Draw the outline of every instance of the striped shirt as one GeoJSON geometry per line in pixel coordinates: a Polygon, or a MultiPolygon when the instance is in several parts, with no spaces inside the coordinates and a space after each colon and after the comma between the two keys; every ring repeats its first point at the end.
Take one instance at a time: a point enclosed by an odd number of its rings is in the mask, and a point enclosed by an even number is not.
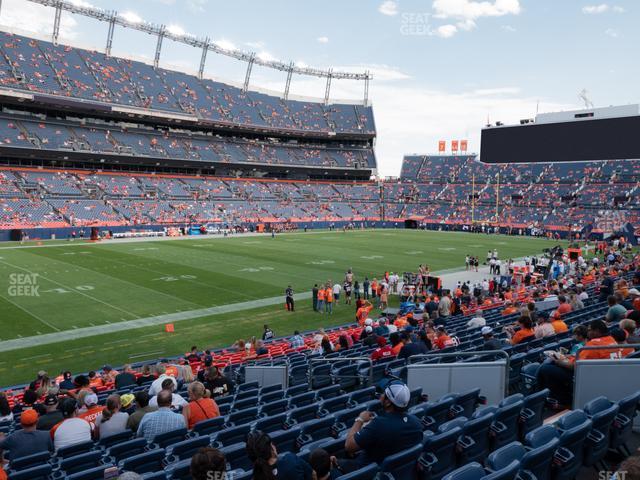
{"type": "Polygon", "coordinates": [[[185,428],[186,424],[183,416],[173,412],[167,407],[161,407],[157,411],[146,414],[142,419],[138,428],[137,435],[139,437],[144,437],[147,441],[151,442],[155,436],[164,433],[181,428],[185,428]]]}

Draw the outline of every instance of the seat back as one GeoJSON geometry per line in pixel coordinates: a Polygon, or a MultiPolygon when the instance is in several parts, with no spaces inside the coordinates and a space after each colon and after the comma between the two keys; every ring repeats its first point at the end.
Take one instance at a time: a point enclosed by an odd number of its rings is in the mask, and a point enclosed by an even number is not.
{"type": "Polygon", "coordinates": [[[546,444],[535,448],[528,449],[527,451],[520,461],[521,465],[521,469],[527,470],[533,474],[537,480],[550,480],[552,473],[552,468],[555,452],[560,442],[557,438],[550,441],[546,444]]]}
{"type": "Polygon", "coordinates": [[[337,477],[341,480],[372,480],[376,479],[379,469],[378,465],[374,463],[354,471],[350,473],[337,477]]]}
{"type": "Polygon", "coordinates": [[[480,480],[485,477],[486,473],[483,467],[479,463],[475,462],[471,462],[455,470],[443,477],[443,480],[480,480]]]}
{"type": "Polygon", "coordinates": [[[239,411],[236,411],[229,414],[226,424],[229,425],[240,425],[251,422],[255,421],[258,416],[258,407],[254,407],[239,411]]]}
{"type": "Polygon", "coordinates": [[[163,460],[165,456],[165,449],[156,449],[144,453],[133,456],[119,462],[119,469],[126,471],[132,471],[136,473],[141,474],[159,471],[163,469],[163,460]]]}
{"type": "Polygon", "coordinates": [[[457,414],[465,417],[470,418],[475,410],[479,400],[481,389],[479,388],[469,390],[458,395],[455,399],[455,406],[459,408],[457,408],[457,414]]]}
{"type": "Polygon", "coordinates": [[[187,458],[191,458],[199,448],[206,447],[210,445],[210,438],[207,436],[199,436],[194,438],[189,439],[179,442],[167,447],[167,462],[172,463],[187,458]]]}
{"type": "Polygon", "coordinates": [[[282,413],[280,414],[274,415],[263,418],[257,421],[255,425],[255,430],[259,430],[268,433],[283,429],[288,417],[288,413],[282,413]]]}
{"type": "Polygon", "coordinates": [[[146,452],[147,442],[144,438],[137,438],[125,442],[119,443],[110,447],[106,452],[106,457],[111,458],[114,463],[119,463],[121,460],[146,452]]]}
{"type": "Polygon", "coordinates": [[[301,433],[301,429],[299,427],[295,427],[290,429],[277,432],[270,435],[272,442],[276,447],[278,451],[282,453],[287,452],[298,452],[297,440],[301,433]]]}
{"type": "Polygon", "coordinates": [[[221,448],[223,446],[229,446],[238,443],[244,443],[250,430],[250,425],[247,424],[242,425],[222,430],[216,434],[213,434],[211,437],[217,448],[221,448]]]}
{"type": "Polygon", "coordinates": [[[516,477],[520,468],[520,463],[514,460],[512,463],[506,466],[502,469],[491,473],[485,476],[482,480],[514,480],[516,477]]]}
{"type": "Polygon", "coordinates": [[[48,480],[52,472],[52,466],[49,464],[45,464],[25,469],[18,472],[12,472],[9,477],[12,480],[48,480]]]}
{"type": "Polygon", "coordinates": [[[111,446],[131,439],[133,435],[133,431],[127,430],[122,432],[102,438],[98,441],[97,445],[105,449],[109,448],[111,446]]]}
{"type": "Polygon", "coordinates": [[[16,459],[12,459],[8,468],[13,471],[18,471],[44,464],[48,462],[50,458],[50,452],[45,451],[34,454],[20,457],[16,459]]]}
{"type": "Polygon", "coordinates": [[[526,434],[542,425],[543,421],[543,416],[546,400],[550,393],[549,389],[545,389],[528,396],[523,399],[523,406],[520,417],[521,429],[521,437],[524,437],[526,434]]]}
{"type": "Polygon", "coordinates": [[[509,465],[514,461],[520,461],[526,453],[525,447],[519,442],[512,442],[494,451],[487,457],[486,467],[493,471],[498,471],[509,465]]]}
{"type": "Polygon", "coordinates": [[[152,440],[151,443],[158,446],[160,448],[164,448],[172,443],[176,443],[183,440],[186,436],[188,432],[186,428],[179,428],[173,430],[156,435],[152,440]]]}
{"type": "Polygon", "coordinates": [[[289,400],[283,399],[275,400],[269,403],[265,404],[260,407],[260,415],[276,415],[288,411],[289,407],[289,400]]]}
{"type": "Polygon", "coordinates": [[[516,399],[509,402],[505,405],[501,407],[496,411],[492,427],[493,447],[495,449],[499,448],[518,439],[519,435],[519,423],[520,413],[524,402],[520,399],[516,399]]]}
{"type": "Polygon", "coordinates": [[[102,451],[93,451],[80,454],[72,457],[68,457],[62,460],[59,465],[59,468],[67,474],[71,474],[100,466],[103,455],[102,451]]]}
{"type": "Polygon", "coordinates": [[[417,475],[417,461],[421,454],[423,448],[421,444],[418,444],[413,447],[393,455],[387,457],[380,466],[381,473],[393,475],[392,476],[394,480],[415,480],[417,475]]]}
{"type": "Polygon", "coordinates": [[[291,397],[290,404],[292,408],[299,408],[305,406],[314,404],[316,400],[316,392],[304,392],[306,393],[301,393],[295,396],[291,397]]]}
{"type": "Polygon", "coordinates": [[[424,442],[423,455],[426,461],[428,471],[431,478],[436,479],[440,478],[454,469],[456,465],[456,446],[457,440],[463,430],[457,426],[447,431],[427,436],[424,442]]]}
{"type": "Polygon", "coordinates": [[[245,444],[236,444],[229,447],[222,448],[220,451],[224,454],[227,464],[229,470],[236,470],[240,469],[246,471],[252,471],[253,465],[247,454],[245,444]]]}
{"type": "Polygon", "coordinates": [[[57,450],[56,455],[57,458],[62,459],[73,456],[90,451],[95,447],[94,441],[85,442],[61,448],[57,450]]]}
{"type": "Polygon", "coordinates": [[[195,433],[201,436],[207,436],[212,434],[222,429],[225,422],[225,418],[221,416],[213,418],[204,420],[195,424],[192,430],[195,433]]]}
{"type": "Polygon", "coordinates": [[[493,420],[493,415],[489,413],[487,414],[470,420],[465,423],[462,428],[462,434],[458,446],[460,453],[460,463],[462,464],[470,462],[483,461],[490,451],[490,431],[493,420]]]}
{"type": "Polygon", "coordinates": [[[107,464],[109,465],[102,465],[89,469],[85,470],[66,476],[66,480],[103,480],[104,478],[106,468],[110,468],[114,465],[107,464]]]}

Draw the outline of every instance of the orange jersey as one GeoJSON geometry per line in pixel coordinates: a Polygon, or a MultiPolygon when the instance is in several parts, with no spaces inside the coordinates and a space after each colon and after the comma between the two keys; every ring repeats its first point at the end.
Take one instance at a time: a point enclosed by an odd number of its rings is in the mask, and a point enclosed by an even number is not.
{"type": "Polygon", "coordinates": [[[170,365],[166,367],[166,375],[173,377],[177,377],[178,375],[178,370],[176,366],[170,365]]]}
{"type": "Polygon", "coordinates": [[[532,329],[520,329],[520,330],[516,332],[513,336],[511,340],[511,342],[513,345],[517,344],[521,342],[526,338],[534,335],[534,330],[532,329]]]}
{"type": "MultiPolygon", "coordinates": [[[[599,350],[596,349],[592,350],[584,350],[579,352],[579,360],[602,359],[618,358],[619,354],[619,351],[614,349],[603,349],[599,350]]],[[[610,346],[618,344],[613,337],[607,335],[607,336],[591,339],[585,345],[586,347],[597,346],[610,346]]]]}
{"type": "Polygon", "coordinates": [[[367,305],[369,306],[364,306],[359,308],[356,313],[356,315],[358,322],[361,326],[363,325],[373,307],[372,305],[367,305]]]}
{"type": "Polygon", "coordinates": [[[318,300],[320,300],[324,301],[325,297],[325,290],[323,289],[319,289],[318,292],[318,300]]]}
{"type": "Polygon", "coordinates": [[[564,321],[557,319],[559,320],[552,321],[551,324],[553,327],[556,334],[561,333],[568,331],[568,327],[564,321]]]}
{"type": "Polygon", "coordinates": [[[331,303],[333,302],[333,293],[331,289],[327,287],[326,292],[326,302],[331,303]]]}
{"type": "Polygon", "coordinates": [[[92,424],[95,424],[95,421],[98,415],[103,411],[104,407],[102,406],[94,406],[86,411],[77,415],[77,417],[83,419],[92,424]]]}

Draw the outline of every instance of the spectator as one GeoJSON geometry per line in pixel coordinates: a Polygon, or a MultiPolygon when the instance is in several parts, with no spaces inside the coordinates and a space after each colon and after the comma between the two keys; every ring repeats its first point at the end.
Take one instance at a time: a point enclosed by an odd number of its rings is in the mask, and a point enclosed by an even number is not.
{"type": "Polygon", "coordinates": [[[400,381],[392,381],[385,388],[383,393],[380,397],[383,413],[374,417],[370,412],[365,411],[360,414],[347,434],[345,444],[345,449],[348,454],[358,454],[353,462],[341,462],[348,472],[375,462],[380,464],[386,458],[394,454],[408,449],[422,442],[423,435],[422,426],[418,418],[406,412],[411,396],[408,387],[400,381]]]}
{"type": "Polygon", "coordinates": [[[157,378],[151,373],[151,369],[149,365],[144,365],[142,369],[141,375],[136,379],[136,384],[140,386],[154,381],[157,378]]]}
{"type": "Polygon", "coordinates": [[[115,388],[118,389],[129,386],[136,385],[136,378],[132,370],[130,365],[126,364],[123,368],[122,372],[118,374],[115,378],[115,388]]]}
{"type": "Polygon", "coordinates": [[[255,430],[249,433],[246,444],[247,456],[253,464],[253,480],[272,480],[276,479],[297,480],[312,480],[312,470],[310,466],[291,452],[287,452],[279,456],[275,445],[273,444],[269,435],[258,430],[255,430]]]}
{"type": "Polygon", "coordinates": [[[78,411],[78,404],[76,400],[71,398],[64,399],[60,407],[64,418],[63,421],[54,426],[51,430],[50,433],[56,451],[62,448],[91,441],[93,428],[91,423],[86,420],[77,417],[78,411]]]}
{"type": "Polygon", "coordinates": [[[448,347],[456,345],[454,341],[448,334],[444,326],[441,325],[436,328],[436,337],[433,343],[436,348],[441,350],[448,347]]]}
{"type": "MultiPolygon", "coordinates": [[[[173,383],[170,378],[166,378],[162,384],[162,391],[166,391],[170,393],[172,397],[171,407],[175,409],[187,405],[187,401],[180,395],[174,393],[175,388],[173,383]]],[[[153,407],[158,407],[158,396],[154,396],[149,400],[149,405],[153,407]]]]}
{"type": "Polygon", "coordinates": [[[374,329],[374,333],[379,336],[384,336],[388,334],[389,333],[389,329],[387,325],[387,320],[384,318],[380,318],[378,321],[378,326],[374,329]]]}
{"type": "Polygon", "coordinates": [[[192,346],[189,354],[185,356],[185,359],[190,363],[199,362],[200,360],[200,355],[199,355],[197,350],[197,346],[192,346]]]}
{"type": "Polygon", "coordinates": [[[518,344],[536,335],[532,327],[532,320],[528,317],[522,316],[517,320],[517,324],[520,330],[516,331],[513,326],[506,327],[505,330],[509,338],[512,345],[518,344]]]}
{"type": "Polygon", "coordinates": [[[494,333],[492,328],[488,326],[484,326],[481,330],[481,334],[484,340],[484,343],[482,349],[486,351],[493,350],[502,350],[502,344],[499,339],[494,337],[494,333]]]}
{"type": "MultiPolygon", "coordinates": [[[[551,362],[543,363],[538,371],[537,378],[540,389],[549,388],[551,392],[550,396],[557,401],[562,406],[570,405],[573,389],[573,375],[574,363],[577,356],[558,354],[551,358],[551,362]]],[[[601,320],[594,320],[589,324],[587,332],[589,340],[584,346],[607,346],[616,345],[615,339],[610,336],[608,332],[608,328],[605,322],[601,320]]],[[[611,349],[593,350],[583,350],[579,352],[580,360],[601,359],[607,359],[611,358],[611,353],[616,351],[611,349]]]]}
{"type": "Polygon", "coordinates": [[[101,413],[96,419],[95,423],[96,427],[96,438],[104,438],[123,432],[127,429],[127,425],[129,416],[127,413],[121,411],[121,403],[120,396],[116,394],[112,394],[107,399],[106,406],[101,413]]]}
{"type": "Polygon", "coordinates": [[[467,328],[472,329],[480,328],[485,326],[486,324],[486,320],[482,317],[480,313],[479,312],[476,316],[467,322],[467,328]]]}
{"type": "Polygon", "coordinates": [[[157,435],[178,429],[187,427],[183,416],[171,411],[172,393],[168,390],[161,390],[157,396],[158,410],[147,414],[142,417],[137,432],[137,437],[143,437],[150,442],[157,435]]]}
{"type": "Polygon", "coordinates": [[[24,391],[22,401],[16,404],[12,410],[13,414],[18,414],[25,410],[33,409],[39,414],[45,413],[45,410],[41,404],[37,403],[38,397],[37,393],[34,390],[28,389],[24,391]]]}
{"type": "Polygon", "coordinates": [[[155,370],[157,375],[157,379],[153,381],[149,389],[149,395],[152,397],[158,394],[162,389],[162,385],[165,379],[171,379],[174,385],[174,390],[178,388],[177,380],[172,376],[167,375],[165,366],[160,363],[155,366],[155,370]]]}
{"type": "Polygon", "coordinates": [[[269,352],[268,348],[267,348],[262,340],[257,340],[255,343],[255,355],[258,356],[263,355],[267,355],[269,352]]]}
{"type": "Polygon", "coordinates": [[[263,335],[262,336],[262,340],[265,341],[270,340],[274,338],[274,332],[270,329],[268,325],[265,324],[264,327],[263,335]]]}
{"type": "Polygon", "coordinates": [[[640,336],[636,332],[636,322],[628,318],[624,318],[626,319],[621,320],[619,324],[619,328],[625,332],[626,338],[627,343],[632,344],[640,344],[640,336]]]}
{"type": "Polygon", "coordinates": [[[341,335],[340,335],[338,339],[339,349],[341,350],[345,350],[351,348],[353,345],[353,340],[351,336],[349,335],[343,334],[341,335]]]}
{"type": "Polygon", "coordinates": [[[627,314],[627,309],[618,302],[618,298],[614,295],[608,295],[607,300],[609,307],[605,317],[606,321],[611,324],[613,323],[617,324],[621,320],[625,318],[627,314]]]}
{"type": "Polygon", "coordinates": [[[539,339],[547,337],[554,336],[555,332],[554,328],[551,324],[548,317],[545,315],[541,315],[538,321],[538,323],[534,328],[534,332],[535,338],[539,339]]]}
{"type": "Polygon", "coordinates": [[[118,376],[118,372],[109,365],[105,365],[103,368],[102,379],[104,385],[114,382],[116,377],[118,376]]]}
{"type": "Polygon", "coordinates": [[[362,341],[362,344],[369,347],[376,345],[377,345],[377,336],[374,332],[373,328],[371,325],[367,325],[364,329],[364,333],[365,333],[364,337],[362,341]]]}
{"type": "Polygon", "coordinates": [[[210,392],[205,389],[204,385],[200,382],[193,382],[188,386],[189,399],[189,403],[183,407],[182,413],[189,429],[193,428],[195,424],[202,421],[220,416],[220,412],[216,403],[210,396],[210,392]]]}
{"type": "Polygon", "coordinates": [[[98,396],[94,393],[82,392],[82,394],[78,396],[78,401],[81,406],[78,413],[77,417],[87,421],[93,425],[95,425],[95,420],[101,412],[103,408],[102,406],[98,405],[98,396]]]}
{"type": "Polygon", "coordinates": [[[314,474],[314,480],[332,480],[341,475],[337,470],[338,464],[336,457],[331,455],[324,449],[319,448],[312,451],[309,457],[309,462],[314,474]]]}
{"type": "Polygon", "coordinates": [[[572,311],[573,309],[570,303],[567,302],[567,298],[563,295],[559,295],[558,298],[559,305],[555,311],[552,316],[554,320],[558,320],[562,318],[562,316],[572,311]]]}
{"type": "Polygon", "coordinates": [[[13,413],[11,410],[7,397],[4,393],[0,393],[0,423],[8,422],[12,422],[14,418],[13,413]]]}
{"type": "Polygon", "coordinates": [[[125,412],[129,415],[135,411],[134,407],[135,395],[130,393],[120,395],[121,408],[121,412],[125,412]]]}
{"type": "Polygon", "coordinates": [[[327,355],[334,352],[334,348],[333,344],[328,337],[329,336],[324,336],[321,341],[322,355],[327,355]]]}
{"type": "Polygon", "coordinates": [[[609,275],[607,271],[603,272],[603,277],[600,286],[599,298],[598,301],[608,300],[608,297],[612,295],[614,290],[614,281],[609,275]]]}
{"type": "Polygon", "coordinates": [[[294,349],[300,348],[304,346],[304,339],[300,334],[299,330],[295,330],[293,335],[290,339],[290,346],[293,350],[294,349]]]}
{"type": "Polygon", "coordinates": [[[70,371],[67,371],[63,372],[63,379],[59,384],[59,388],[63,390],[72,390],[76,388],[75,384],[72,380],[72,374],[70,371]]]}
{"type": "Polygon", "coordinates": [[[219,369],[214,366],[208,368],[204,383],[206,389],[210,391],[213,398],[224,396],[232,392],[233,392],[233,383],[227,377],[220,373],[219,369]]]}
{"type": "Polygon", "coordinates": [[[51,452],[53,449],[51,438],[48,432],[38,431],[36,428],[39,416],[35,410],[31,409],[23,412],[20,419],[21,429],[16,431],[8,436],[0,432],[0,450],[4,451],[9,450],[9,459],[14,460],[26,456],[48,451],[51,452]]]}
{"type": "Polygon", "coordinates": [[[406,331],[400,333],[401,341],[403,345],[399,352],[398,357],[400,359],[406,359],[410,357],[415,355],[426,354],[428,351],[425,344],[421,342],[413,342],[410,333],[406,331]]]}
{"type": "Polygon", "coordinates": [[[379,339],[385,343],[377,345],[379,345],[371,354],[371,360],[375,362],[381,359],[395,356],[391,345],[384,342],[384,337],[379,337],[379,339]]]}
{"type": "Polygon", "coordinates": [[[50,394],[45,398],[44,403],[46,413],[41,416],[38,421],[37,428],[39,430],[44,430],[48,431],[64,419],[61,411],[58,408],[59,401],[57,395],[50,394]]]}
{"type": "Polygon", "coordinates": [[[157,408],[149,406],[149,394],[145,391],[138,391],[135,395],[136,410],[130,415],[127,421],[127,428],[135,432],[137,432],[140,423],[143,417],[148,413],[153,412],[157,410],[157,408]]]}
{"type": "Polygon", "coordinates": [[[217,449],[210,447],[202,447],[193,456],[191,460],[190,469],[191,478],[194,480],[221,480],[225,478],[226,466],[226,460],[224,454],[217,449]]]}
{"type": "Polygon", "coordinates": [[[442,296],[438,305],[438,312],[439,316],[438,319],[438,323],[442,324],[446,324],[446,320],[451,314],[451,308],[452,304],[450,295],[451,294],[447,293],[442,296]]]}
{"type": "Polygon", "coordinates": [[[404,345],[404,343],[402,343],[402,340],[399,332],[392,332],[389,337],[389,341],[392,347],[393,355],[397,356],[404,345]]]}

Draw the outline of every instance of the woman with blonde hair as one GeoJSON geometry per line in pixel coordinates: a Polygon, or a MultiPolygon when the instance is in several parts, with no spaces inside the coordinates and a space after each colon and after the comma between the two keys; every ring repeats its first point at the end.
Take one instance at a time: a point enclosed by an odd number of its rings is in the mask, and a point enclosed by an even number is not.
{"type": "Polygon", "coordinates": [[[210,396],[210,392],[204,388],[203,383],[197,381],[190,384],[188,388],[189,398],[189,403],[183,407],[182,413],[184,417],[189,429],[192,429],[198,423],[202,421],[220,416],[220,412],[216,403],[210,396]]]}
{"type": "Polygon", "coordinates": [[[127,427],[127,423],[129,416],[127,413],[121,411],[122,406],[120,396],[116,394],[112,394],[107,399],[105,408],[96,418],[95,422],[96,434],[97,438],[104,438],[126,431],[127,427]]]}

